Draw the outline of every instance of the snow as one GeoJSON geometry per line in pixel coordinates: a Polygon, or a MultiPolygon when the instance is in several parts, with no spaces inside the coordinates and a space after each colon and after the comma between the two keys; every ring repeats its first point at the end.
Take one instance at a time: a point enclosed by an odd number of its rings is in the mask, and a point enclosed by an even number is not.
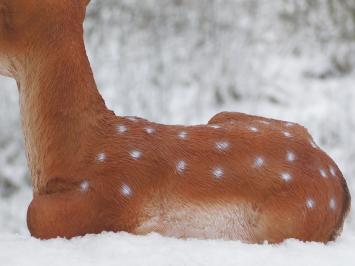
{"type": "Polygon", "coordinates": [[[89,265],[172,265],[217,265],[261,265],[265,266],[270,265],[309,266],[320,265],[324,266],[331,265],[351,265],[354,259],[354,252],[355,234],[340,238],[336,243],[330,243],[326,245],[318,243],[304,243],[294,240],[288,240],[280,245],[248,245],[235,241],[225,241],[211,240],[207,241],[190,239],[185,241],[162,237],[156,234],[152,234],[145,236],[135,236],[124,233],[104,233],[100,235],[90,235],[69,240],[57,239],[46,241],[42,241],[22,235],[7,234],[0,236],[0,261],[7,265],[64,265],[68,266],[89,265]]]}
{"type": "MultiPolygon", "coordinates": [[[[205,123],[215,114],[221,111],[237,111],[299,123],[305,126],[313,137],[309,143],[315,148],[320,147],[332,156],[346,178],[351,192],[355,196],[355,92],[354,85],[355,47],[353,39],[340,39],[354,32],[354,25],[347,13],[337,8],[337,19],[329,19],[329,9],[323,8],[327,1],[318,2],[318,10],[309,11],[308,1],[265,0],[255,1],[248,0],[234,1],[183,0],[173,1],[150,0],[98,1],[93,0],[86,23],[88,52],[100,90],[109,107],[120,115],[136,115],[158,122],[172,124],[196,124],[205,123]],[[335,25],[339,17],[344,18],[345,29],[335,25]],[[296,12],[300,17],[292,17],[296,12]]],[[[236,241],[204,240],[181,240],[165,238],[155,234],[144,236],[135,236],[124,233],[105,233],[68,240],[58,239],[43,241],[31,238],[26,227],[26,211],[32,197],[20,123],[17,89],[14,80],[0,78],[0,265],[178,265],[351,265],[355,260],[355,216],[352,208],[340,238],[326,245],[318,243],[305,243],[295,240],[289,240],[279,245],[248,245],[236,241]]],[[[128,196],[134,196],[134,191],[125,183],[120,191],[128,196]]],[[[127,134],[129,130],[123,125],[117,125],[117,134],[127,134]]],[[[292,182],[292,176],[286,172],[279,175],[286,182],[292,182]]],[[[106,156],[102,152],[97,155],[98,163],[104,163],[106,156]]],[[[336,175],[336,169],[331,165],[324,173],[336,175]]],[[[182,132],[177,138],[188,139],[188,132],[182,132]]],[[[260,120],[259,128],[267,126],[268,121],[260,120]]],[[[335,199],[329,202],[329,208],[336,207],[335,199]]],[[[292,160],[294,156],[285,154],[285,159],[292,160]]],[[[216,130],[220,130],[220,125],[210,125],[216,130]]],[[[306,204],[314,206],[311,198],[306,204]]],[[[148,127],[146,133],[155,133],[148,127]]],[[[250,130],[259,129],[253,126],[250,130]]],[[[284,125],[291,127],[292,123],[284,125]]]]}

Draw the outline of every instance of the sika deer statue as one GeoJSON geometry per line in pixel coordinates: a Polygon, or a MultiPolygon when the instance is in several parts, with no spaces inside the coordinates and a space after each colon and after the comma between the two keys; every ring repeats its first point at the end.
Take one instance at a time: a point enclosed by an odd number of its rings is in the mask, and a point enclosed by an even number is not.
{"type": "Polygon", "coordinates": [[[221,113],[212,118],[207,125],[187,126],[171,126],[159,124],[135,117],[121,117],[108,110],[97,89],[86,53],[83,38],[83,23],[88,0],[0,0],[0,74],[14,78],[18,85],[22,123],[29,167],[33,185],[33,199],[28,209],[27,221],[29,230],[33,236],[42,239],[61,237],[67,238],[105,231],[123,231],[143,235],[154,231],[165,236],[180,238],[231,239],[251,243],[271,242],[278,243],[288,238],[325,242],[332,240],[339,234],[350,205],[350,195],[342,173],[332,159],[317,146],[305,128],[297,124],[238,113],[221,113]]]}

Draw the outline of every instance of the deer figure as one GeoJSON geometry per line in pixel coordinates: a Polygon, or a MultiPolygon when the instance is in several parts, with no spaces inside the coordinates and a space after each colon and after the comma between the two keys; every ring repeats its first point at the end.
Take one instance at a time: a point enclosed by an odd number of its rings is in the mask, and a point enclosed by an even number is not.
{"type": "Polygon", "coordinates": [[[343,175],[333,160],[317,146],[305,128],[297,124],[238,113],[221,113],[212,118],[207,125],[185,126],[157,124],[137,117],[121,117],[108,110],[97,89],[86,53],[83,38],[83,24],[88,0],[0,0],[0,74],[16,79],[18,85],[21,116],[28,162],[33,186],[33,199],[28,209],[27,220],[29,231],[36,238],[45,239],[60,237],[70,238],[105,231],[123,231],[143,235],[154,231],[165,236],[180,238],[223,239],[238,240],[248,243],[277,243],[289,238],[311,241],[327,242],[334,239],[340,232],[350,205],[350,195],[343,175]]]}

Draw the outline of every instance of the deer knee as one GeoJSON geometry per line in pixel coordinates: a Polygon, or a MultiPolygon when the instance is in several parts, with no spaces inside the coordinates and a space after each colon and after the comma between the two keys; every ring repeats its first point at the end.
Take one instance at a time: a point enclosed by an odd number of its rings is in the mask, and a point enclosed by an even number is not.
{"type": "Polygon", "coordinates": [[[37,238],[45,239],[48,237],[44,237],[47,235],[43,226],[42,222],[48,218],[44,217],[45,215],[46,217],[46,212],[44,206],[44,205],[41,199],[41,196],[36,196],[31,202],[28,208],[27,213],[27,224],[29,231],[31,235],[37,238]],[[42,218],[40,214],[40,213],[43,213],[42,218]]]}
{"type": "Polygon", "coordinates": [[[106,229],[99,226],[95,205],[90,197],[79,193],[73,192],[35,196],[28,208],[27,217],[27,222],[28,228],[32,236],[41,239],[47,239],[59,237],[70,238],[77,236],[84,235],[88,233],[97,233],[106,229]]]}
{"type": "Polygon", "coordinates": [[[27,215],[27,225],[31,235],[36,238],[43,239],[48,239],[58,237],[69,237],[66,233],[65,224],[66,216],[64,211],[63,204],[58,200],[56,200],[56,196],[48,195],[43,195],[39,196],[35,196],[28,208],[27,215]]]}

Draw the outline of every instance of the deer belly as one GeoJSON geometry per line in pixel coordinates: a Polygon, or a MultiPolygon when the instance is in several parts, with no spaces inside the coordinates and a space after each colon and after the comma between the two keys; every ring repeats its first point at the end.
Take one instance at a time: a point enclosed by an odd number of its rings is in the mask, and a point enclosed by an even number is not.
{"type": "Polygon", "coordinates": [[[255,236],[259,234],[262,228],[261,215],[257,209],[253,208],[250,204],[238,203],[234,204],[230,203],[226,204],[209,204],[204,203],[203,205],[176,206],[165,211],[159,215],[151,217],[142,223],[135,231],[136,234],[147,234],[152,232],[156,232],[168,237],[185,238],[210,239],[241,240],[245,242],[255,242],[255,236]]]}

